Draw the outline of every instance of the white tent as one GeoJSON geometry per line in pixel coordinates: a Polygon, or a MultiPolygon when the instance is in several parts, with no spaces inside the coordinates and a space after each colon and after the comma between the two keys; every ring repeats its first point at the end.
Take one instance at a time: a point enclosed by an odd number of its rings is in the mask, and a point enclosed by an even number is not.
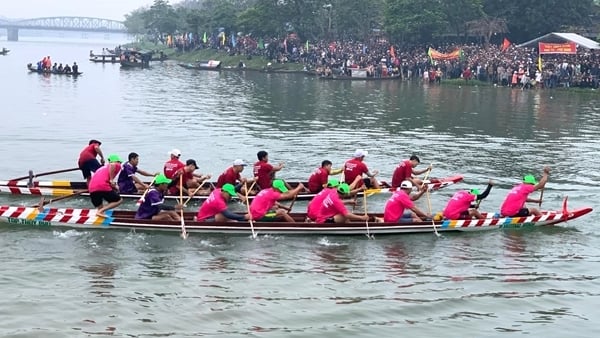
{"type": "Polygon", "coordinates": [[[581,47],[588,49],[600,49],[600,44],[595,41],[574,33],[562,33],[552,32],[537,38],[518,45],[516,47],[537,47],[539,42],[552,43],[558,43],[573,42],[577,44],[578,48],[581,47]]]}

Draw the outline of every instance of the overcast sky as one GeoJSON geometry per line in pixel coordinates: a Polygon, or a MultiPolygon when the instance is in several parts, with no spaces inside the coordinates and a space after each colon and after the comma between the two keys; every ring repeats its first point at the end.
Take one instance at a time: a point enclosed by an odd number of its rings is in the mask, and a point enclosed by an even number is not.
{"type": "MultiPolygon", "coordinates": [[[[25,19],[43,17],[66,16],[70,16],[93,17],[120,21],[124,20],[124,15],[142,6],[150,6],[154,0],[54,0],[50,1],[46,0],[0,0],[2,3],[0,7],[0,16],[12,19],[21,18],[25,19]]],[[[172,4],[178,2],[173,0],[169,2],[172,4]]]]}

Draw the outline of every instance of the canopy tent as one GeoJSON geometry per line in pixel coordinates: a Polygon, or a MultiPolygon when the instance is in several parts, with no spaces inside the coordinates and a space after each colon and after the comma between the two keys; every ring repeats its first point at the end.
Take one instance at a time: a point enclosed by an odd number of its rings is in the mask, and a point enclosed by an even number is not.
{"type": "Polygon", "coordinates": [[[595,41],[574,33],[562,33],[552,32],[537,38],[518,45],[516,47],[538,47],[538,42],[549,43],[557,43],[572,42],[576,43],[578,47],[582,47],[588,49],[600,49],[600,44],[595,41]]]}

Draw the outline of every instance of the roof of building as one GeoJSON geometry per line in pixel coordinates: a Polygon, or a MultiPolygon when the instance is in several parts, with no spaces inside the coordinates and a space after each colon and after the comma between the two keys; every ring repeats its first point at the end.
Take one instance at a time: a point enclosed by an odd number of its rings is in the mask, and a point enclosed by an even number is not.
{"type": "Polygon", "coordinates": [[[563,43],[568,41],[576,43],[578,47],[582,47],[588,49],[600,49],[600,44],[593,40],[587,38],[575,33],[566,33],[552,32],[521,44],[517,45],[517,47],[537,47],[538,42],[557,43],[563,43]]]}

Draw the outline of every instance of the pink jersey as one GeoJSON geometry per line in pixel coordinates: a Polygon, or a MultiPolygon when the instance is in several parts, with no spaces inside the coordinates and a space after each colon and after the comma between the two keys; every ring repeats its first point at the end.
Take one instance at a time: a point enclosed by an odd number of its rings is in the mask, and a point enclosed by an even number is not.
{"type": "Polygon", "coordinates": [[[218,214],[226,210],[227,206],[226,202],[221,194],[222,190],[220,188],[214,190],[209,196],[206,201],[204,201],[199,209],[196,217],[198,221],[204,221],[205,219],[213,217],[218,214]]]}
{"type": "Polygon", "coordinates": [[[339,214],[346,216],[349,213],[346,207],[335,190],[331,190],[329,194],[326,195],[322,202],[318,205],[318,209],[316,219],[316,223],[325,223],[327,219],[339,214]]]}
{"type": "Polygon", "coordinates": [[[410,160],[403,160],[395,169],[392,178],[392,187],[395,188],[400,187],[402,181],[409,179],[412,177],[412,169],[413,171],[412,165],[410,160]]]}
{"type": "Polygon", "coordinates": [[[407,193],[401,190],[395,192],[391,198],[387,202],[384,209],[384,221],[394,223],[399,221],[403,214],[405,209],[410,209],[414,207],[414,204],[410,197],[407,193]]]}
{"type": "MultiPolygon", "coordinates": [[[[369,171],[367,166],[363,161],[354,158],[347,161],[344,166],[344,179],[347,184],[352,184],[356,177],[361,176],[369,171]]],[[[362,182],[359,182],[356,187],[362,187],[362,182]]]]}
{"type": "Polygon", "coordinates": [[[315,196],[309,203],[307,207],[307,215],[310,219],[314,221],[316,220],[318,216],[319,210],[323,201],[328,195],[333,193],[337,194],[337,192],[335,188],[327,188],[325,189],[324,189],[315,196]]]}
{"type": "Polygon", "coordinates": [[[122,167],[120,162],[116,162],[114,163],[110,163],[98,169],[95,173],[91,178],[88,186],[89,188],[89,192],[105,191],[109,191],[114,190],[110,184],[110,176],[109,169],[112,165],[113,177],[113,181],[117,179],[122,167]]]}
{"type": "Polygon", "coordinates": [[[252,202],[250,206],[250,212],[253,220],[258,220],[264,217],[269,210],[274,206],[277,201],[281,196],[280,192],[272,188],[268,188],[260,191],[256,196],[252,202]]]}
{"type": "Polygon", "coordinates": [[[472,202],[475,201],[477,196],[470,193],[469,191],[462,190],[455,193],[449,201],[443,211],[443,216],[448,219],[458,219],[461,213],[468,211],[470,207],[472,202]]]}
{"type": "Polygon", "coordinates": [[[322,190],[324,184],[327,184],[329,175],[329,173],[326,169],[321,167],[314,170],[308,180],[308,188],[310,192],[315,193],[316,193],[322,190]]]}
{"type": "Polygon", "coordinates": [[[524,206],[529,194],[535,190],[535,186],[531,184],[526,184],[522,183],[515,186],[508,194],[501,206],[501,214],[504,216],[512,216],[518,213],[519,210],[524,207],[524,206]]]}

